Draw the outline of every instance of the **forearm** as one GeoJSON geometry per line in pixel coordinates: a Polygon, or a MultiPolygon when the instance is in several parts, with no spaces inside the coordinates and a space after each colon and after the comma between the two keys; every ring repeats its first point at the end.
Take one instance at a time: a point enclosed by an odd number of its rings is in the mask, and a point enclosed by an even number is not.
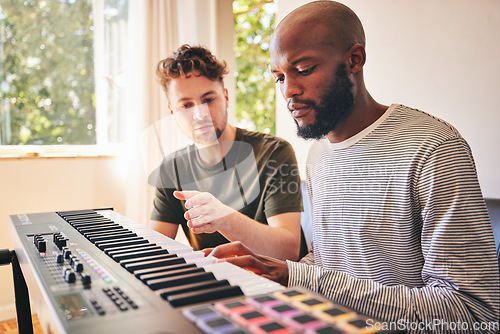
{"type": "Polygon", "coordinates": [[[161,221],[154,220],[150,220],[150,228],[151,228],[156,231],[161,233],[166,236],[172,239],[175,239],[178,229],[178,225],[161,221]]]}
{"type": "Polygon", "coordinates": [[[289,286],[301,286],[319,293],[336,302],[357,310],[385,322],[391,322],[396,325],[405,326],[404,330],[417,326],[416,330],[409,332],[428,332],[439,333],[450,332],[451,326],[465,325],[469,330],[463,332],[474,332],[472,329],[479,324],[492,328],[475,332],[491,333],[495,332],[494,328],[498,329],[498,309],[485,304],[453,287],[449,282],[441,281],[436,281],[431,285],[411,288],[403,285],[391,286],[384,285],[371,280],[356,279],[352,276],[342,272],[331,270],[325,270],[320,267],[287,261],[289,273],[289,286]],[[432,328],[421,326],[428,325],[439,324],[432,328]]]}
{"type": "Polygon", "coordinates": [[[258,222],[238,212],[234,213],[225,217],[220,218],[225,220],[218,231],[230,241],[240,241],[255,253],[269,256],[284,260],[286,259],[297,260],[300,249],[300,226],[298,233],[294,232],[295,227],[291,227],[291,230],[285,228],[266,225],[258,222]]]}

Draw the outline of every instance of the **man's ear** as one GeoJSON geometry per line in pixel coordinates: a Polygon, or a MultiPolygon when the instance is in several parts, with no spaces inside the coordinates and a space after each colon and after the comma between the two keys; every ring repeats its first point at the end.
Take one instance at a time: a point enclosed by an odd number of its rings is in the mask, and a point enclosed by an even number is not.
{"type": "Polygon", "coordinates": [[[227,88],[224,88],[224,95],[227,103],[229,101],[229,97],[228,90],[227,88]]]}
{"type": "Polygon", "coordinates": [[[355,44],[348,52],[348,64],[347,62],[348,67],[353,74],[359,72],[363,67],[366,61],[366,55],[365,48],[363,45],[359,44],[355,44]]]}

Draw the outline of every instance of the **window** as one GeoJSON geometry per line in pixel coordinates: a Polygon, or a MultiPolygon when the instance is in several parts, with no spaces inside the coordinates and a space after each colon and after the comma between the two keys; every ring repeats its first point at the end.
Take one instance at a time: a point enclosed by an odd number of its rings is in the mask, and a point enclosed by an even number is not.
{"type": "Polygon", "coordinates": [[[275,14],[277,10],[277,4],[272,0],[234,0],[233,5],[233,10],[235,17],[235,25],[236,43],[235,47],[236,67],[236,116],[239,126],[252,130],[275,134],[275,85],[273,77],[270,71],[270,64],[268,50],[271,36],[275,27],[275,14]]]}
{"type": "Polygon", "coordinates": [[[124,71],[126,63],[126,28],[128,13],[128,0],[3,0],[0,5],[0,145],[88,145],[117,142],[121,139],[119,110],[124,88],[124,71]]]}

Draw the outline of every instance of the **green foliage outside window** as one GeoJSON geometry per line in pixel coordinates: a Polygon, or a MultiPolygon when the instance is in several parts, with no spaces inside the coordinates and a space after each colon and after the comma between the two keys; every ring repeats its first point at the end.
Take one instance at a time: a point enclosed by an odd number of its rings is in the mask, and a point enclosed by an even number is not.
{"type": "Polygon", "coordinates": [[[271,34],[274,30],[276,6],[273,0],[235,0],[232,5],[235,16],[235,22],[236,44],[235,49],[237,78],[236,79],[236,115],[239,125],[251,130],[275,134],[275,85],[273,77],[270,71],[269,56],[268,52],[271,34]]]}
{"type": "Polygon", "coordinates": [[[0,5],[0,145],[46,144],[95,144],[96,138],[95,128],[94,57],[93,41],[92,0],[1,0],[0,5]]]}

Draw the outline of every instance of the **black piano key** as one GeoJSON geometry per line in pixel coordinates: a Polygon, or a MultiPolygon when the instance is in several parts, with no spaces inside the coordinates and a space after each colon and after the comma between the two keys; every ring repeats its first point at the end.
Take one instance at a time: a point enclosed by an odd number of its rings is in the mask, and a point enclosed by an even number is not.
{"type": "Polygon", "coordinates": [[[164,272],[182,269],[194,268],[198,268],[195,264],[191,263],[182,263],[182,264],[154,267],[152,268],[140,269],[133,271],[133,274],[138,278],[142,275],[147,274],[164,272]]]}
{"type": "Polygon", "coordinates": [[[113,233],[100,236],[91,236],[83,235],[88,238],[88,240],[94,243],[103,241],[107,240],[120,239],[133,237],[137,237],[137,234],[130,232],[121,232],[117,233],[113,233]]]}
{"type": "Polygon", "coordinates": [[[96,227],[114,223],[113,221],[109,220],[103,221],[105,220],[101,220],[97,221],[93,221],[83,222],[79,223],[69,222],[72,227],[77,228],[96,227]]]}
{"type": "Polygon", "coordinates": [[[126,230],[120,230],[116,231],[108,231],[101,233],[87,233],[83,234],[88,240],[92,240],[96,241],[95,237],[96,238],[110,238],[116,235],[128,235],[128,237],[137,237],[137,234],[134,233],[126,230]]]}
{"type": "Polygon", "coordinates": [[[194,273],[175,276],[163,278],[153,279],[146,281],[146,284],[151,288],[149,289],[155,290],[188,284],[207,281],[216,280],[214,275],[210,272],[201,272],[199,273],[194,273]]]}
{"type": "Polygon", "coordinates": [[[82,233],[86,238],[99,237],[103,237],[108,236],[119,233],[135,233],[122,227],[120,230],[99,231],[90,231],[82,233]]]}
{"type": "Polygon", "coordinates": [[[174,254],[167,254],[169,253],[165,254],[146,256],[141,258],[134,258],[123,260],[119,263],[123,266],[127,265],[128,264],[133,264],[133,263],[149,261],[156,260],[167,259],[178,258],[178,256],[174,254]]]}
{"type": "Polygon", "coordinates": [[[110,257],[112,258],[117,262],[124,260],[140,258],[143,258],[148,256],[159,255],[168,254],[168,251],[167,251],[163,249],[156,249],[152,250],[147,250],[137,251],[119,254],[110,257]]]}
{"type": "Polygon", "coordinates": [[[108,237],[104,239],[96,241],[90,241],[97,245],[100,245],[108,243],[113,243],[122,241],[135,240],[139,240],[144,238],[134,235],[122,236],[120,231],[116,231],[117,235],[119,235],[119,236],[115,238],[111,236],[108,237]]]}
{"type": "Polygon", "coordinates": [[[98,218],[93,218],[73,219],[68,219],[68,222],[73,226],[93,225],[98,224],[113,222],[113,221],[107,218],[102,217],[96,217],[98,218]]]}
{"type": "Polygon", "coordinates": [[[126,264],[122,264],[129,272],[133,272],[136,270],[156,267],[157,266],[165,266],[178,264],[185,263],[185,259],[177,257],[171,257],[173,258],[160,259],[158,260],[142,261],[126,264]]]}
{"type": "MultiPolygon", "coordinates": [[[[140,247],[127,248],[126,248],[119,250],[114,250],[110,251],[109,248],[106,252],[107,255],[111,257],[115,255],[137,251],[150,250],[163,249],[159,246],[155,244],[144,244],[144,245],[145,246],[141,247],[142,245],[138,245],[140,247]]],[[[165,250],[165,251],[169,252],[166,250],[165,250]]]]}
{"type": "Polygon", "coordinates": [[[113,242],[107,242],[95,243],[95,244],[99,249],[104,250],[108,248],[114,247],[131,245],[138,244],[144,244],[149,243],[149,241],[141,237],[132,237],[134,238],[129,238],[121,239],[121,241],[113,242]]]}
{"type": "Polygon", "coordinates": [[[228,286],[231,284],[227,280],[222,280],[193,283],[175,287],[157,290],[159,294],[163,299],[168,300],[169,295],[170,296],[196,291],[203,290],[211,288],[224,286],[228,286]]]}
{"type": "Polygon", "coordinates": [[[167,299],[172,306],[176,307],[188,305],[196,303],[208,302],[213,300],[233,297],[242,296],[243,293],[239,286],[224,286],[211,288],[168,296],[167,299]]]}
{"type": "Polygon", "coordinates": [[[105,253],[109,255],[112,252],[119,251],[117,252],[124,251],[131,251],[138,248],[153,247],[157,246],[156,244],[152,243],[148,243],[144,244],[137,244],[122,246],[106,248],[105,253]]]}
{"type": "Polygon", "coordinates": [[[101,223],[112,222],[112,220],[108,218],[102,217],[81,217],[79,218],[74,218],[66,219],[67,222],[73,226],[79,225],[90,224],[97,224],[101,223]]]}
{"type": "MultiPolygon", "coordinates": [[[[111,231],[90,231],[83,233],[86,237],[104,236],[109,235],[114,233],[118,233],[114,230],[109,230],[111,231]]],[[[122,228],[120,232],[121,233],[135,233],[125,228],[122,228]]]]}
{"type": "Polygon", "coordinates": [[[77,228],[77,229],[80,233],[81,234],[85,236],[90,234],[91,233],[95,233],[99,232],[104,233],[112,232],[117,233],[121,233],[125,231],[127,231],[126,230],[119,226],[107,226],[105,227],[96,228],[88,229],[81,229],[77,228]]]}
{"type": "Polygon", "coordinates": [[[193,268],[186,268],[175,270],[152,273],[150,273],[141,275],[140,274],[138,278],[142,281],[146,283],[149,280],[164,278],[182,275],[189,274],[204,272],[206,271],[202,268],[196,267],[193,268]]]}
{"type": "Polygon", "coordinates": [[[75,228],[87,228],[103,226],[108,225],[116,225],[120,226],[120,225],[110,220],[100,220],[96,221],[92,220],[91,221],[79,222],[75,222],[77,223],[70,222],[71,225],[75,228]]]}
{"type": "Polygon", "coordinates": [[[62,216],[70,216],[77,215],[94,214],[98,214],[93,210],[71,210],[67,211],[59,211],[56,213],[62,216]]]}
{"type": "Polygon", "coordinates": [[[121,230],[114,230],[110,231],[98,232],[85,233],[83,234],[86,238],[90,240],[94,238],[106,237],[110,237],[115,235],[119,235],[128,234],[132,237],[136,237],[138,235],[128,230],[123,229],[121,230]]]}
{"type": "Polygon", "coordinates": [[[82,228],[76,227],[77,230],[82,234],[86,233],[104,231],[119,230],[123,230],[125,229],[121,226],[117,224],[108,224],[104,225],[91,227],[86,227],[82,228]]]}

